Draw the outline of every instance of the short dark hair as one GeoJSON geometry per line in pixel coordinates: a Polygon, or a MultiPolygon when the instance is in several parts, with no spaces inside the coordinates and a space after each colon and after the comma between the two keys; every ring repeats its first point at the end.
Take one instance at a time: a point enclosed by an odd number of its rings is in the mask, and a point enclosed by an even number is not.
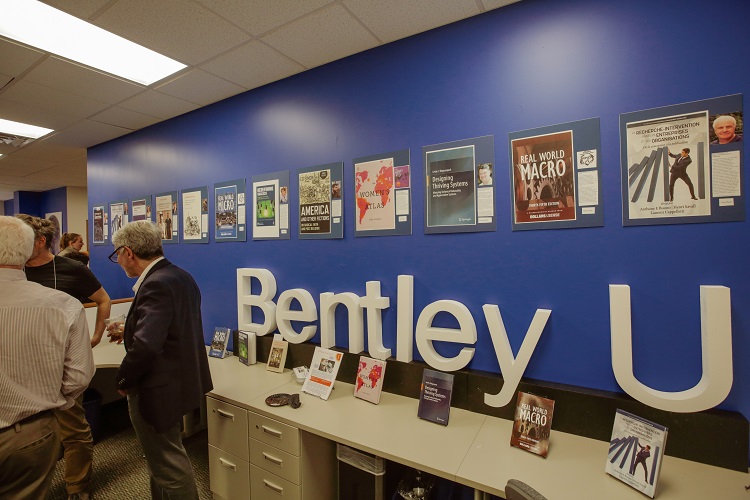
{"type": "Polygon", "coordinates": [[[690,152],[690,148],[683,148],[683,150],[681,150],[689,154],[690,152]]]}

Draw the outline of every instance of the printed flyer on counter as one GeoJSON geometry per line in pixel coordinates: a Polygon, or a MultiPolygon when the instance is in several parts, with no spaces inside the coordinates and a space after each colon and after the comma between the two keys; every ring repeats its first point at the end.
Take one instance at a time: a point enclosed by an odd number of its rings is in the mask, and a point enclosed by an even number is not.
{"type": "Polygon", "coordinates": [[[155,195],[156,215],[157,223],[162,231],[162,244],[174,244],[178,242],[179,230],[179,221],[177,196],[177,192],[175,191],[155,195]]]}
{"type": "Polygon", "coordinates": [[[494,206],[494,185],[492,181],[492,171],[494,163],[494,136],[482,137],[423,147],[426,185],[425,206],[425,234],[467,232],[496,231],[496,220],[494,206]]]}
{"type": "Polygon", "coordinates": [[[409,150],[401,150],[393,152],[354,159],[354,170],[353,174],[355,198],[355,237],[365,236],[411,235],[411,213],[409,175],[409,150]],[[395,182],[398,176],[399,182],[395,182]]]}
{"type": "Polygon", "coordinates": [[[511,174],[512,230],[528,230],[603,226],[603,215],[600,198],[602,178],[598,161],[600,145],[600,130],[598,117],[584,120],[543,127],[509,134],[511,174]]]}
{"type": "Polygon", "coordinates": [[[745,220],[742,163],[742,95],[728,96],[698,101],[620,115],[623,225],[672,224],[745,220]]]}
{"type": "Polygon", "coordinates": [[[343,161],[320,166],[302,169],[298,170],[299,192],[299,239],[336,239],[343,238],[343,161]]]}

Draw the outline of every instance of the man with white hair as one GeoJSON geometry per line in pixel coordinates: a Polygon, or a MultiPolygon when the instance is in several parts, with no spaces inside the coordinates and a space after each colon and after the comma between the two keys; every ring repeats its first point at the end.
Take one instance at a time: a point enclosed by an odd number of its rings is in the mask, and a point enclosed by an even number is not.
{"type": "MultiPolygon", "coordinates": [[[[148,464],[152,498],[198,499],[197,487],[191,465],[181,439],[182,416],[198,408],[212,387],[203,333],[200,290],[191,275],[163,258],[162,231],[152,221],[136,221],[115,232],[112,239],[115,249],[109,257],[111,261],[118,263],[129,278],[138,278],[133,288],[135,295],[125,323],[123,335],[126,353],[115,379],[118,392],[127,396],[130,418],[148,464]]],[[[119,339],[113,327],[109,327],[111,341],[119,339]]]]}
{"type": "Polygon", "coordinates": [[[26,223],[14,217],[0,216],[0,333],[0,351],[2,358],[0,365],[0,498],[46,498],[60,449],[59,428],[52,410],[69,407],[85,391],[95,371],[87,323],[81,303],[69,295],[27,280],[22,268],[34,250],[34,232],[26,223]]]}
{"type": "Polygon", "coordinates": [[[742,142],[742,134],[736,134],[736,127],[737,121],[732,115],[723,115],[716,118],[713,123],[713,129],[716,135],[717,139],[710,142],[710,145],[729,144],[729,143],[742,142]]]}

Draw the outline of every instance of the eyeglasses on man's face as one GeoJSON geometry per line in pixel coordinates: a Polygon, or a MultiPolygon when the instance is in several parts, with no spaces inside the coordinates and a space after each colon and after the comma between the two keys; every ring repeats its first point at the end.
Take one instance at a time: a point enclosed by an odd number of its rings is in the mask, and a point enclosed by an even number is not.
{"type": "Polygon", "coordinates": [[[115,249],[108,257],[109,260],[114,263],[117,263],[118,257],[118,252],[122,249],[126,247],[124,246],[120,246],[115,249]]]}

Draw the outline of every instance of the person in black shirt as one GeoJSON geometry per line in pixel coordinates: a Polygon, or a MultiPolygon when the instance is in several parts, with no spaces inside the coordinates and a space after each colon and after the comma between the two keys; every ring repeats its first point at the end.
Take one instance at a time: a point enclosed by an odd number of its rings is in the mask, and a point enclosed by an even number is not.
{"type": "MultiPolygon", "coordinates": [[[[111,302],[110,297],[90,270],[79,262],[52,254],[51,245],[55,230],[54,225],[48,220],[19,213],[17,217],[27,223],[34,231],[35,238],[32,254],[26,263],[25,272],[28,280],[65,292],[83,302],[94,301],[97,305],[96,323],[91,343],[92,348],[100,342],[105,328],[104,320],[110,316],[111,302]]],[[[83,394],[75,399],[75,404],[67,409],[53,411],[60,427],[60,435],[64,449],[65,466],[64,477],[69,498],[88,499],[93,461],[93,441],[90,427],[85,417],[85,411],[83,407],[83,394]]]]}

